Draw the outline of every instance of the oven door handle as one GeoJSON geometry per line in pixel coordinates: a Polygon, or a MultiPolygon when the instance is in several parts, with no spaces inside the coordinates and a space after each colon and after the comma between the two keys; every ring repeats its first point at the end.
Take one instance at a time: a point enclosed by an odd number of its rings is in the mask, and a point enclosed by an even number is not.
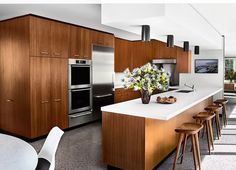
{"type": "Polygon", "coordinates": [[[71,90],[72,92],[83,91],[87,90],[91,90],[91,88],[87,88],[83,89],[75,89],[77,90],[73,89],[71,90]]]}
{"type": "Polygon", "coordinates": [[[102,95],[97,95],[93,97],[95,98],[100,98],[109,97],[113,95],[111,94],[106,94],[102,95]]]}
{"type": "Polygon", "coordinates": [[[81,113],[70,115],[68,116],[71,118],[77,118],[78,117],[88,115],[93,113],[89,111],[87,112],[81,113]]]}

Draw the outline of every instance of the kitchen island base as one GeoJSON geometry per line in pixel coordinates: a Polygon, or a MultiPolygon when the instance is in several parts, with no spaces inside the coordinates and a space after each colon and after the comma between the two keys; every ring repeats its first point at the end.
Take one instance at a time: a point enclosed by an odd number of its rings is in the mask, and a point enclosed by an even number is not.
{"type": "Polygon", "coordinates": [[[175,132],[175,128],[179,127],[182,123],[187,122],[194,122],[192,116],[204,110],[205,107],[212,104],[213,98],[209,97],[201,102],[186,110],[174,117],[168,120],[161,120],[142,117],[132,116],[124,114],[120,114],[108,112],[103,112],[102,119],[102,138],[103,160],[105,164],[109,165],[126,170],[151,170],[157,165],[164,159],[176,148],[178,140],[178,136],[175,132]]]}

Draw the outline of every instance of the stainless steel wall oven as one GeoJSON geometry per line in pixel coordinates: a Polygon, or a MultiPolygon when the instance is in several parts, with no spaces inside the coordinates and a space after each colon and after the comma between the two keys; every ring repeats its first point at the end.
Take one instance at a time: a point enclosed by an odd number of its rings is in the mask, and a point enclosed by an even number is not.
{"type": "Polygon", "coordinates": [[[81,124],[81,121],[84,119],[83,116],[92,114],[92,69],[91,60],[77,59],[69,59],[69,89],[69,119],[69,127],[75,126],[81,124]]]}

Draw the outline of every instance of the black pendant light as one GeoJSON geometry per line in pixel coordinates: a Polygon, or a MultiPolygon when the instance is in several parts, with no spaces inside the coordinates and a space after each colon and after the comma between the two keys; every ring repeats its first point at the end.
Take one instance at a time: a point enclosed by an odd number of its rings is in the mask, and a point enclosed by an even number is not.
{"type": "Polygon", "coordinates": [[[167,47],[174,47],[174,36],[172,35],[167,35],[167,47]]]}
{"type": "Polygon", "coordinates": [[[190,51],[189,50],[189,42],[188,41],[184,41],[183,44],[183,50],[186,52],[190,51]]]}
{"type": "Polygon", "coordinates": [[[150,26],[148,25],[142,25],[141,37],[142,41],[150,41],[150,26]]]}
{"type": "Polygon", "coordinates": [[[195,55],[199,55],[200,53],[200,47],[198,46],[194,46],[194,53],[195,55]]]}

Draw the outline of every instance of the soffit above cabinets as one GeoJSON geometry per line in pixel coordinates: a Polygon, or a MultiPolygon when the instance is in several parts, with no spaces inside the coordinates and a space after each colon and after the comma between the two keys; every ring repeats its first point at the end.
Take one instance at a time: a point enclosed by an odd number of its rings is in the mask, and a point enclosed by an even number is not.
{"type": "Polygon", "coordinates": [[[141,35],[141,25],[150,25],[151,31],[151,38],[165,41],[168,34],[173,34],[175,39],[175,45],[183,46],[183,41],[189,41],[191,46],[196,45],[200,45],[202,49],[222,49],[222,36],[205,20],[203,18],[190,4],[102,4],[101,11],[101,18],[102,24],[137,34],[141,35]]]}

